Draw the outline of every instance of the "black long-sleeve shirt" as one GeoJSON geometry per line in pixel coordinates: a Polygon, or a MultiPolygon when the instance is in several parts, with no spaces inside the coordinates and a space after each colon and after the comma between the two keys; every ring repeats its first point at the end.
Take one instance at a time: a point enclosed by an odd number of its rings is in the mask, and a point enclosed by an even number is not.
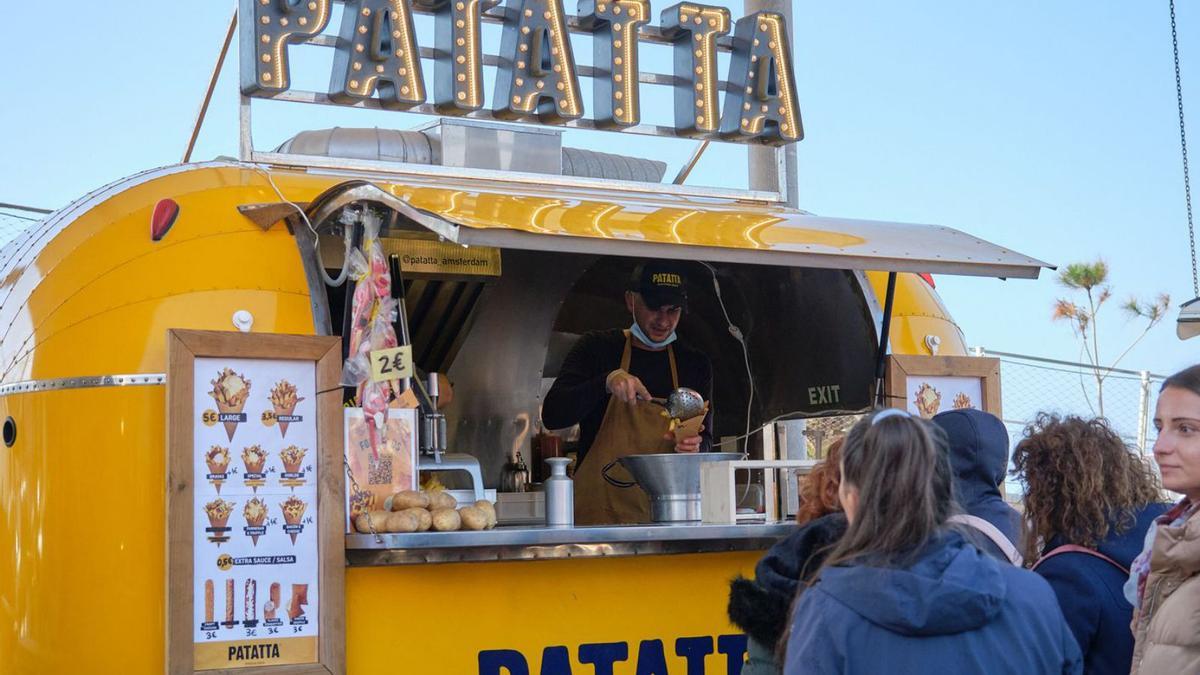
{"type": "MultiPolygon", "coordinates": [[[[625,340],[622,329],[586,333],[580,337],[565,358],[557,378],[546,396],[542,409],[542,421],[547,428],[560,429],[580,424],[580,435],[577,462],[581,463],[594,441],[611,397],[606,388],[607,375],[619,367],[625,340]]],[[[680,386],[696,389],[710,404],[702,433],[701,451],[711,451],[713,438],[712,381],[712,367],[707,355],[677,342],[673,343],[680,386]]],[[[652,396],[665,398],[673,389],[667,350],[649,351],[632,346],[628,371],[639,378],[652,396]]]]}

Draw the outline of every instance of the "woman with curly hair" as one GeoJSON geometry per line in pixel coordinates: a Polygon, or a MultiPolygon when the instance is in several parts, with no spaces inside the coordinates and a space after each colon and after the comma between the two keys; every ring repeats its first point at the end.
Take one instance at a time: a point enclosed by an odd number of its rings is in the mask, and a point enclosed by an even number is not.
{"type": "Polygon", "coordinates": [[[1038,560],[1032,568],[1050,583],[1084,657],[1085,671],[1090,674],[1128,673],[1135,643],[1129,629],[1132,607],[1121,592],[1130,566],[1141,549],[1146,533],[1154,519],[1166,510],[1157,478],[1151,467],[1102,420],[1042,413],[1027,428],[1013,455],[1015,471],[1025,486],[1025,560],[1038,560]]]}
{"type": "Polygon", "coordinates": [[[796,518],[798,529],[773,546],[757,565],[754,581],[738,576],[731,583],[728,613],[731,621],[748,634],[748,661],[743,665],[742,675],[777,675],[780,671],[777,646],[785,630],[790,606],[800,584],[810,580],[832,547],[845,531],[847,524],[838,499],[840,479],[840,450],[843,440],[838,438],[829,446],[825,460],[801,479],[799,489],[800,503],[796,518]]]}

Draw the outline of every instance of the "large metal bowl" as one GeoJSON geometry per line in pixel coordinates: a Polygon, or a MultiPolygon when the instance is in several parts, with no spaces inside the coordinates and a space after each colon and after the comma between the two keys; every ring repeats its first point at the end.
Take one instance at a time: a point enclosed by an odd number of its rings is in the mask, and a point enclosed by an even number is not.
{"type": "Polygon", "coordinates": [[[604,477],[612,484],[621,487],[631,487],[636,484],[649,496],[651,508],[651,518],[653,522],[682,522],[697,521],[701,520],[700,467],[702,462],[739,460],[744,456],[740,453],[720,452],[702,453],[673,453],[630,455],[617,460],[634,478],[635,483],[620,481],[609,476],[605,467],[604,477]]]}

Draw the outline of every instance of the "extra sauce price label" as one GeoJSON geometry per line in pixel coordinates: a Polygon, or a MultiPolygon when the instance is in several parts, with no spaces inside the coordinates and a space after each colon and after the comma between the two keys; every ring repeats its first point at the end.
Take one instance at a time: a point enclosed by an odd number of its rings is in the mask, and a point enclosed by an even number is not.
{"type": "Polygon", "coordinates": [[[371,351],[370,357],[372,372],[372,380],[376,382],[407,378],[413,376],[412,349],[411,344],[388,349],[371,351]]]}

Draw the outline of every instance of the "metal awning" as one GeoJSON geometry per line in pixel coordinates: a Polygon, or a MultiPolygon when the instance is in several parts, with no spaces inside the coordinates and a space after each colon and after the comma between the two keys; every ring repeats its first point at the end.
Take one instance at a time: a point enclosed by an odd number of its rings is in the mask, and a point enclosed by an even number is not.
{"type": "MultiPolygon", "coordinates": [[[[451,187],[376,181],[355,181],[336,187],[315,201],[319,212],[332,213],[347,203],[364,200],[381,202],[450,241],[461,244],[516,249],[803,267],[945,274],[1013,278],[1037,278],[1041,269],[1049,264],[951,228],[941,226],[823,217],[772,205],[658,195],[623,194],[616,200],[611,192],[507,184],[493,192],[476,186],[451,187]]],[[[321,213],[311,213],[317,223],[322,221],[321,213]]]]}

